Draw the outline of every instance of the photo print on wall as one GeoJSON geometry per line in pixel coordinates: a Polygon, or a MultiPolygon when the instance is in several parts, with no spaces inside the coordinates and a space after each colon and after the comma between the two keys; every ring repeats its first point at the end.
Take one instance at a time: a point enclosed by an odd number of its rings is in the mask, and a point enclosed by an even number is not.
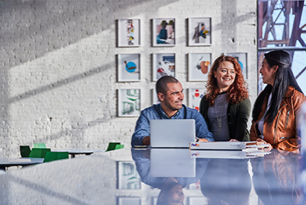
{"type": "Polygon", "coordinates": [[[118,54],[118,82],[131,81],[140,81],[140,54],[118,54]]]}
{"type": "Polygon", "coordinates": [[[156,81],[161,77],[166,76],[171,76],[175,77],[175,54],[173,53],[157,53],[153,54],[153,79],[151,80],[156,81]]]}
{"type": "Polygon", "coordinates": [[[140,114],[140,89],[119,89],[118,92],[118,116],[121,117],[138,117],[140,114]]]}
{"type": "Polygon", "coordinates": [[[189,53],[188,56],[188,81],[207,81],[208,79],[208,74],[210,69],[211,55],[210,53],[189,53]]]}
{"type": "Polygon", "coordinates": [[[188,95],[188,99],[189,107],[190,107],[199,111],[199,108],[201,99],[204,95],[204,92],[207,90],[204,88],[189,88],[188,93],[189,97],[188,95]]]}
{"type": "Polygon", "coordinates": [[[119,19],[118,22],[118,35],[117,33],[118,39],[118,47],[135,47],[140,46],[140,19],[119,19]]]}
{"type": "Polygon", "coordinates": [[[212,38],[211,31],[211,18],[206,17],[202,17],[200,18],[189,18],[188,21],[188,45],[191,46],[198,46],[211,45],[212,38]]]}
{"type": "Polygon", "coordinates": [[[247,60],[247,53],[227,53],[223,55],[225,55],[235,57],[238,61],[241,67],[242,73],[244,77],[244,79],[248,79],[248,75],[247,60]]]}
{"type": "Polygon", "coordinates": [[[159,18],[157,19],[153,19],[153,36],[152,34],[153,40],[153,46],[175,46],[175,19],[173,18],[159,18]]]}

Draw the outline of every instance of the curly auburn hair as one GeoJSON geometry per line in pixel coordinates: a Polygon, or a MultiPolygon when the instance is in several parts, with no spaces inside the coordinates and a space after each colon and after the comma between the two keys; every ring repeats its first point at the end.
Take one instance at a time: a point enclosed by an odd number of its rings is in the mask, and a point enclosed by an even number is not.
{"type": "Polygon", "coordinates": [[[228,100],[231,104],[235,104],[247,98],[248,98],[247,83],[245,82],[242,74],[240,65],[236,58],[234,57],[222,55],[216,59],[213,64],[210,70],[207,83],[206,86],[207,91],[206,92],[206,97],[208,100],[210,105],[214,105],[214,102],[216,98],[219,93],[219,89],[218,87],[217,80],[214,76],[214,72],[216,72],[221,62],[227,61],[232,63],[234,67],[234,69],[236,73],[235,79],[232,85],[231,84],[228,90],[227,89],[228,96],[228,100]]]}

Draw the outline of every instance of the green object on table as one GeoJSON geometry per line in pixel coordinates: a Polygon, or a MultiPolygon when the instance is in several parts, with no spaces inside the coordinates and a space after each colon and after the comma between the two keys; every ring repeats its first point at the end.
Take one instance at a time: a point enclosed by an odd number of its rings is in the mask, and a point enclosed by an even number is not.
{"type": "Polygon", "coordinates": [[[20,147],[20,151],[21,157],[29,157],[31,150],[29,146],[25,145],[21,145],[20,147]]]}
{"type": "Polygon", "coordinates": [[[121,142],[110,142],[106,151],[106,152],[109,151],[120,149],[124,148],[124,145],[122,144],[119,143],[121,142]]]}
{"type": "Polygon", "coordinates": [[[33,148],[30,153],[29,156],[31,158],[45,158],[46,153],[51,151],[51,149],[49,148],[33,148]]]}
{"type": "Polygon", "coordinates": [[[46,148],[46,147],[45,143],[34,143],[34,148],[46,148]]]}
{"type": "Polygon", "coordinates": [[[70,158],[69,157],[69,153],[67,152],[47,152],[45,156],[44,162],[49,162],[57,160],[66,159],[70,158]]]}

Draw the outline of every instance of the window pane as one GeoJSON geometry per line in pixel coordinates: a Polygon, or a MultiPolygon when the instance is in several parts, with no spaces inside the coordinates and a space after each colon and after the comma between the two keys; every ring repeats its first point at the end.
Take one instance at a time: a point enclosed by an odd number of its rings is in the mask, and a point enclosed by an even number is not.
{"type": "MultiPolygon", "coordinates": [[[[284,50],[290,53],[291,52],[293,52],[292,69],[293,73],[296,78],[296,79],[304,94],[306,94],[306,60],[305,62],[306,56],[306,51],[294,51],[284,50]]],[[[265,85],[265,84],[262,83],[262,79],[260,74],[258,72],[258,94],[264,89],[265,85]]],[[[259,55],[258,62],[258,71],[259,71],[263,57],[263,54],[266,52],[258,52],[258,57],[259,55]]]]}

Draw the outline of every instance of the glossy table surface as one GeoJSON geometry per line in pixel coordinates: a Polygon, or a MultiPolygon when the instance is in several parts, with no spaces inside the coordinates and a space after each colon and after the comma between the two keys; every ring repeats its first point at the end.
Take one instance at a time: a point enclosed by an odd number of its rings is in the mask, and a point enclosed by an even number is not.
{"type": "Polygon", "coordinates": [[[36,165],[20,169],[12,169],[0,175],[0,204],[81,204],[156,205],[158,200],[161,204],[185,204],[189,205],[202,204],[252,204],[256,205],[267,204],[306,204],[300,174],[301,155],[273,150],[267,155],[259,157],[241,155],[223,151],[215,151],[216,155],[203,151],[198,155],[192,155],[188,149],[124,149],[101,153],[95,153],[89,156],[79,156],[75,158],[36,165]]]}

